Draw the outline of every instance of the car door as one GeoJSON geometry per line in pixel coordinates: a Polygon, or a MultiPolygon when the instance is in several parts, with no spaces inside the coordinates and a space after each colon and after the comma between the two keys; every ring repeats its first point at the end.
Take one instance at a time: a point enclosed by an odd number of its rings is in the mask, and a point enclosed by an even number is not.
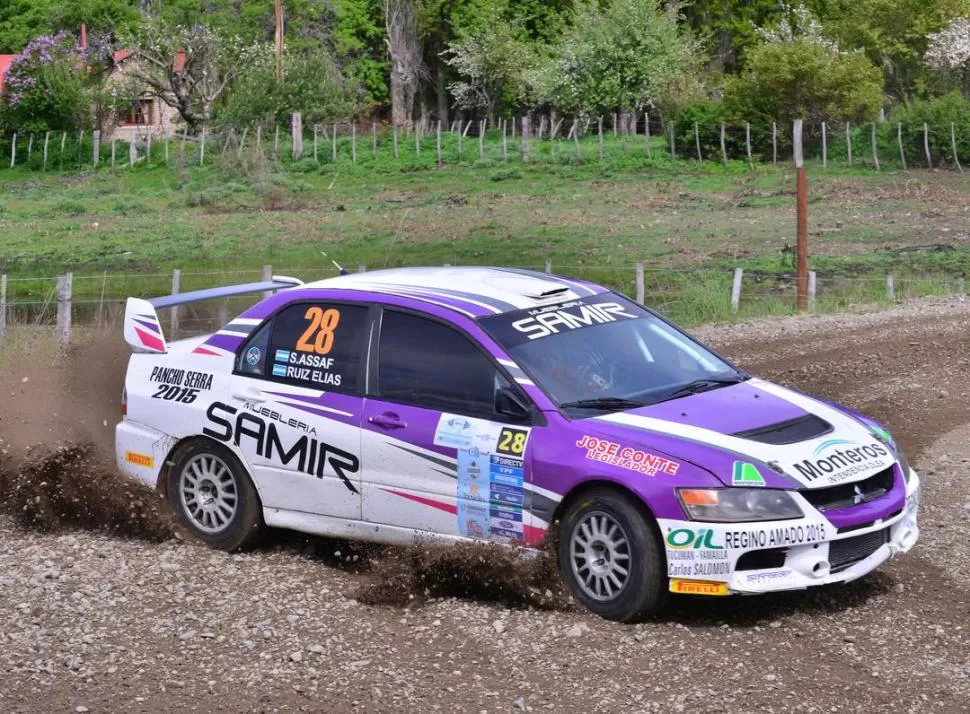
{"type": "Polygon", "coordinates": [[[251,467],[264,507],[359,520],[361,516],[360,422],[367,349],[371,319],[368,307],[351,303],[302,302],[288,304],[262,325],[240,349],[230,386],[228,403],[216,410],[213,428],[220,436],[231,430],[231,438],[251,467]]]}
{"type": "Polygon", "coordinates": [[[528,477],[528,441],[531,429],[527,419],[527,402],[483,349],[455,327],[430,317],[390,308],[383,310],[377,349],[372,358],[374,383],[364,405],[362,426],[363,480],[363,512],[365,521],[440,534],[509,542],[522,540],[529,521],[523,510],[525,481],[528,477]],[[513,395],[523,413],[517,418],[496,413],[497,394],[513,395]]]}

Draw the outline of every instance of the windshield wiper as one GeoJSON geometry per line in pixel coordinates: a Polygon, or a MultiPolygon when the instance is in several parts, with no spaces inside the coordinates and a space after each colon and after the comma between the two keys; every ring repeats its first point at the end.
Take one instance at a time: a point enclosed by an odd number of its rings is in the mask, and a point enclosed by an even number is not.
{"type": "Polygon", "coordinates": [[[644,406],[644,403],[621,398],[611,397],[603,397],[567,402],[560,404],[560,408],[568,408],[587,409],[609,411],[619,411],[637,408],[644,406]]]}
{"type": "Polygon", "coordinates": [[[730,376],[732,377],[704,378],[694,380],[680,387],[674,391],[664,396],[660,401],[666,401],[696,394],[715,389],[740,383],[749,378],[745,375],[730,376]]]}

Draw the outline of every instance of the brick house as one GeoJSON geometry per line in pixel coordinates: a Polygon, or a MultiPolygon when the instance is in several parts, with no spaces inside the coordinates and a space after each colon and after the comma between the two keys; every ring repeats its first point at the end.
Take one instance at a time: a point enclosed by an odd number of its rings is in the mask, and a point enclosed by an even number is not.
{"type": "MultiPolygon", "coordinates": [[[[152,95],[144,92],[133,104],[130,110],[120,116],[115,126],[106,131],[107,139],[116,139],[124,141],[144,141],[148,136],[159,137],[175,134],[181,127],[181,118],[176,110],[152,95]]],[[[137,56],[133,52],[122,50],[114,53],[114,66],[106,81],[111,82],[124,82],[126,78],[126,66],[138,61],[137,56]]],[[[178,52],[174,60],[174,68],[177,72],[184,66],[185,58],[184,53],[178,52]]]]}

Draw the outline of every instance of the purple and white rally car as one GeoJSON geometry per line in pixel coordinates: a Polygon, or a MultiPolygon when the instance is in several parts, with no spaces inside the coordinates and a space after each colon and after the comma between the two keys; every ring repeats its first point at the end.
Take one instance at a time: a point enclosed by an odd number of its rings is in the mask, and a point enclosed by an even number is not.
{"type": "Polygon", "coordinates": [[[117,461],[122,471],[166,493],[186,529],[218,549],[249,546],[267,525],[323,535],[401,544],[420,538],[539,546],[557,523],[559,566],[574,595],[605,618],[628,621],[657,610],[669,592],[706,595],[751,594],[851,581],[913,547],[918,537],[919,479],[892,438],[878,423],[849,410],[749,376],[651,311],[599,285],[546,274],[498,268],[411,268],[350,274],[305,285],[288,278],[147,300],[128,299],[124,335],[134,351],[127,374],[123,422],[116,429],[117,461]],[[268,290],[276,291],[212,335],[166,344],[155,309],[197,300],[268,290]]]}

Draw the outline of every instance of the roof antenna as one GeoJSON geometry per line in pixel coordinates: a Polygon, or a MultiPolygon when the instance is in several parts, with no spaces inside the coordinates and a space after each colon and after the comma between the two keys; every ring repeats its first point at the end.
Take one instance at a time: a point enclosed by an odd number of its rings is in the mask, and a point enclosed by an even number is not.
{"type": "Polygon", "coordinates": [[[321,254],[326,258],[338,269],[340,275],[348,275],[349,271],[345,269],[341,266],[334,260],[325,252],[321,250],[321,254]]]}

